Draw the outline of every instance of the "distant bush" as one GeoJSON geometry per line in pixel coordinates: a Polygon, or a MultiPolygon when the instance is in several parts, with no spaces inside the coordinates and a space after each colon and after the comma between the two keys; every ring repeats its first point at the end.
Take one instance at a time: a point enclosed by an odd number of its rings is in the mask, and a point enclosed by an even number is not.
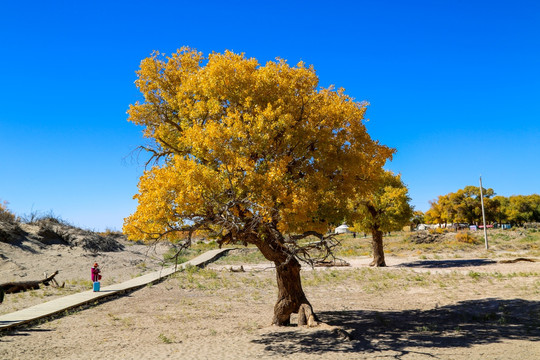
{"type": "Polygon", "coordinates": [[[477,237],[473,235],[468,232],[458,232],[455,236],[456,240],[459,242],[471,244],[476,244],[480,242],[480,241],[477,237]]]}
{"type": "Polygon", "coordinates": [[[432,234],[443,234],[448,232],[448,229],[444,228],[437,228],[433,229],[429,229],[429,233],[432,234]]]}
{"type": "Polygon", "coordinates": [[[118,238],[123,236],[123,233],[120,231],[115,230],[108,228],[106,228],[105,231],[101,232],[98,232],[99,235],[103,237],[111,237],[118,238]]]}
{"type": "Polygon", "coordinates": [[[59,225],[72,226],[68,222],[64,220],[59,216],[53,213],[52,210],[47,213],[43,214],[43,213],[37,211],[33,211],[29,214],[25,214],[21,217],[21,221],[26,224],[37,225],[45,227],[50,227],[55,225],[59,225]]]}
{"type": "Polygon", "coordinates": [[[0,221],[12,223],[14,223],[16,219],[16,216],[7,208],[8,202],[4,201],[5,202],[0,202],[0,221]]]}
{"type": "Polygon", "coordinates": [[[411,242],[417,244],[429,244],[439,242],[443,240],[443,238],[442,234],[434,231],[429,230],[431,231],[419,231],[412,233],[407,236],[403,239],[407,242],[411,242]]]}

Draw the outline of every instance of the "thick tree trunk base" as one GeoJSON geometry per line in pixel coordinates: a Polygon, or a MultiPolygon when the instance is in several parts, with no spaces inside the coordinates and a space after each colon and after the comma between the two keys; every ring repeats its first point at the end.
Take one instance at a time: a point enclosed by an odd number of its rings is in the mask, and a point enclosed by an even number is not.
{"type": "MultiPolygon", "coordinates": [[[[278,288],[279,292],[278,296],[278,300],[274,307],[274,314],[272,322],[272,325],[281,326],[287,326],[291,325],[291,314],[298,314],[298,326],[304,326],[313,327],[318,325],[318,319],[315,314],[311,305],[302,291],[298,292],[290,292],[288,287],[282,287],[283,283],[283,272],[278,275],[278,288]]],[[[286,279],[299,286],[299,268],[298,273],[294,270],[293,272],[298,275],[298,280],[295,276],[286,279]]],[[[294,289],[298,289],[295,285],[294,289]]]]}
{"type": "MultiPolygon", "coordinates": [[[[299,308],[297,312],[298,314],[298,326],[315,327],[319,325],[319,321],[316,315],[313,310],[312,306],[308,303],[303,303],[299,308]]],[[[278,309],[278,312],[274,314],[272,325],[279,326],[291,326],[290,318],[290,314],[287,315],[288,312],[284,312],[278,309]]],[[[279,303],[275,305],[278,306],[279,303]]]]}
{"type": "Polygon", "coordinates": [[[373,260],[369,266],[374,267],[386,267],[383,246],[383,233],[378,230],[372,230],[372,238],[373,256],[373,260]]]}
{"type": "Polygon", "coordinates": [[[375,259],[368,265],[371,267],[385,267],[387,266],[384,260],[383,261],[379,261],[382,259],[375,259]]]}
{"type": "Polygon", "coordinates": [[[266,259],[273,261],[276,267],[276,276],[278,291],[278,298],[274,308],[274,315],[272,321],[272,325],[281,326],[287,326],[291,324],[291,314],[298,314],[298,324],[302,326],[316,326],[318,321],[308,300],[302,288],[300,272],[301,266],[297,259],[293,255],[288,252],[279,239],[268,236],[265,241],[255,243],[266,259]]]}

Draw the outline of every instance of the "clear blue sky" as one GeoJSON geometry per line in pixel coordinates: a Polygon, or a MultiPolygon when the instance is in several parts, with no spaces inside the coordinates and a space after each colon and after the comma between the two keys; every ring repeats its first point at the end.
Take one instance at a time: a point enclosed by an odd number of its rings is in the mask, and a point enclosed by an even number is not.
{"type": "Polygon", "coordinates": [[[142,142],[141,129],[127,122],[127,106],[141,97],[133,84],[140,61],[154,50],[169,53],[186,44],[205,53],[229,49],[256,58],[262,63],[280,56],[293,64],[301,60],[315,66],[322,86],[334,84],[356,99],[370,101],[368,129],[371,136],[399,151],[387,168],[400,173],[410,190],[413,206],[425,212],[429,207],[428,201],[468,185],[477,185],[479,177],[499,195],[540,193],[540,1],[376,1],[274,1],[270,2],[234,1],[32,1],[3,3],[0,15],[0,147],[0,199],[10,201],[10,209],[20,215],[34,211],[51,212],[76,225],[96,230],[121,229],[123,219],[135,210],[136,204],[132,197],[144,166],[129,154],[142,142]]]}

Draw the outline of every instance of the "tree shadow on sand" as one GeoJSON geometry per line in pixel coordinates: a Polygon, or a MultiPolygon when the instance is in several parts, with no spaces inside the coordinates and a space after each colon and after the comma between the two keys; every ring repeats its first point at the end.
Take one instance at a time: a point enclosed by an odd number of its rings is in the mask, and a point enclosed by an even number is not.
{"type": "Polygon", "coordinates": [[[265,350],[280,355],[288,355],[298,353],[322,354],[335,353],[368,353],[391,352],[396,359],[411,353],[428,355],[432,348],[466,348],[474,345],[495,343],[508,340],[540,341],[540,301],[484,299],[478,300],[463,301],[456,304],[429,310],[379,311],[352,310],[323,312],[319,314],[320,320],[330,325],[336,326],[346,331],[320,328],[311,331],[293,330],[280,330],[266,334],[252,342],[265,345],[265,350]]]}
{"type": "Polygon", "coordinates": [[[16,337],[26,337],[31,335],[31,333],[46,332],[50,332],[55,330],[49,329],[24,328],[26,329],[15,329],[0,331],[0,342],[12,342],[15,336],[16,337]]]}

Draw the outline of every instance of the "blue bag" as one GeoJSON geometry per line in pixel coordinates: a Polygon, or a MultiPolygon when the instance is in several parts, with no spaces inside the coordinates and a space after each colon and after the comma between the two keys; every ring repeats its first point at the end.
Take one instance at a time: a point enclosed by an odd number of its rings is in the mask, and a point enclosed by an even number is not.
{"type": "Polygon", "coordinates": [[[100,282],[93,282],[93,291],[95,292],[99,292],[100,290],[100,282]]]}

